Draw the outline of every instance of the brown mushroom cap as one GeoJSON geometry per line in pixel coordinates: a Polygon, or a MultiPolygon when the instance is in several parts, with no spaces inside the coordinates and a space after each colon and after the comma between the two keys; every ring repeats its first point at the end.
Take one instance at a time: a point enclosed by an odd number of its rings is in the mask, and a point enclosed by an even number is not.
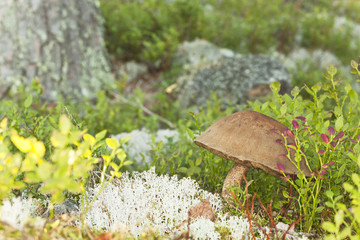
{"type": "MultiPolygon", "coordinates": [[[[299,172],[296,167],[289,159],[279,156],[282,154],[286,156],[287,152],[283,143],[276,142],[279,139],[283,141],[281,133],[287,129],[286,126],[271,118],[258,112],[250,111],[241,111],[223,118],[217,121],[198,137],[193,141],[198,145],[223,158],[234,161],[236,163],[248,167],[259,168],[270,174],[277,176],[282,176],[277,166],[277,162],[284,166],[286,174],[295,175],[299,172]]],[[[304,160],[302,160],[299,165],[306,177],[310,177],[311,173],[304,160]]],[[[294,138],[287,136],[287,144],[295,143],[294,138]]]]}

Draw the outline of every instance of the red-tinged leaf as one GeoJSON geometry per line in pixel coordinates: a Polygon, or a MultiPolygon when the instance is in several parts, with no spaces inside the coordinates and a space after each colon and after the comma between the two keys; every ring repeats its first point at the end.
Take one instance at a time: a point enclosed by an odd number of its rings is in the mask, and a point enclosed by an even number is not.
{"type": "Polygon", "coordinates": [[[324,154],[325,152],[325,150],[319,150],[318,153],[320,154],[324,154]]]}
{"type": "Polygon", "coordinates": [[[285,129],[282,129],[281,133],[285,135],[286,137],[287,135],[287,131],[290,129],[286,128],[283,128],[285,129]]]}
{"type": "Polygon", "coordinates": [[[335,147],[337,144],[338,143],[333,141],[330,143],[331,147],[335,147]]]}
{"type": "Polygon", "coordinates": [[[321,134],[321,139],[324,141],[322,142],[329,143],[329,139],[330,140],[328,136],[325,134],[321,134]]]}
{"type": "Polygon", "coordinates": [[[333,160],[332,162],[329,162],[328,164],[324,164],[321,166],[325,169],[326,169],[330,166],[334,164],[333,160]]]}
{"type": "Polygon", "coordinates": [[[306,118],[302,116],[297,117],[295,118],[298,119],[304,122],[306,122],[306,118]]]}
{"type": "Polygon", "coordinates": [[[279,162],[277,162],[277,167],[281,172],[285,172],[285,169],[283,165],[279,162]]]}
{"type": "Polygon", "coordinates": [[[288,135],[286,136],[294,137],[295,137],[295,136],[292,131],[288,129],[286,133],[288,135]]]}
{"type": "Polygon", "coordinates": [[[322,176],[328,173],[326,170],[321,170],[320,172],[320,176],[322,176]]]}
{"type": "Polygon", "coordinates": [[[298,129],[299,127],[299,125],[297,121],[296,120],[292,120],[292,125],[294,129],[298,129]]]}
{"type": "Polygon", "coordinates": [[[328,130],[329,135],[331,135],[331,136],[335,134],[335,130],[331,125],[330,127],[329,125],[328,130]]]}
{"type": "Polygon", "coordinates": [[[283,143],[282,139],[276,139],[276,141],[275,142],[279,144],[283,144],[283,143]]]}
{"type": "Polygon", "coordinates": [[[349,139],[347,138],[342,139],[340,142],[343,142],[349,139]]]}
{"type": "Polygon", "coordinates": [[[357,141],[360,141],[360,133],[357,137],[357,141]]]}
{"type": "Polygon", "coordinates": [[[324,180],[324,178],[320,176],[318,179],[323,180],[324,180]]]}
{"type": "Polygon", "coordinates": [[[284,158],[288,158],[286,157],[288,156],[281,154],[279,156],[284,158]]]}
{"type": "Polygon", "coordinates": [[[308,128],[305,128],[301,129],[301,131],[309,131],[309,129],[308,128]]]}
{"type": "Polygon", "coordinates": [[[358,143],[357,142],[356,140],[352,139],[349,140],[354,144],[358,143]]]}
{"type": "Polygon", "coordinates": [[[344,135],[344,132],[342,131],[340,131],[336,136],[334,139],[335,140],[341,139],[344,135]]]}

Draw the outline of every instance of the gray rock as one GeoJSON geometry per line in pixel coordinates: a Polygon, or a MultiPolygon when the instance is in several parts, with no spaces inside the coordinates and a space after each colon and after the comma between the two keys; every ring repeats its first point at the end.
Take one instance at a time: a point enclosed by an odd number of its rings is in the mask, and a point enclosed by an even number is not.
{"type": "Polygon", "coordinates": [[[270,89],[269,84],[276,81],[281,82],[281,88],[280,93],[290,92],[291,88],[291,79],[289,74],[283,66],[277,61],[266,55],[247,55],[239,57],[226,57],[220,58],[215,62],[209,64],[204,67],[196,68],[183,74],[178,78],[175,93],[182,107],[189,107],[193,106],[200,107],[206,107],[206,102],[210,99],[212,92],[216,93],[217,97],[221,99],[222,103],[226,106],[230,100],[232,104],[244,104],[248,99],[252,100],[270,93],[270,89]]]}
{"type": "Polygon", "coordinates": [[[237,57],[242,56],[228,49],[220,48],[209,42],[201,39],[198,39],[191,42],[186,41],[180,45],[178,47],[175,55],[174,62],[176,62],[184,65],[188,64],[192,67],[211,61],[215,61],[220,58],[225,57],[237,57]]]}
{"type": "Polygon", "coordinates": [[[137,79],[139,76],[148,72],[147,66],[144,64],[136,63],[135,61],[131,61],[123,64],[118,71],[118,75],[121,77],[125,77],[127,78],[127,82],[131,82],[137,79]]]}

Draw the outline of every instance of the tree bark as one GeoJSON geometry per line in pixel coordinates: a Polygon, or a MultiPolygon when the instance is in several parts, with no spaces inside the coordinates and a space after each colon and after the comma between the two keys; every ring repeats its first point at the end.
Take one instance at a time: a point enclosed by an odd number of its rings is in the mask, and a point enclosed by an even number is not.
{"type": "Polygon", "coordinates": [[[0,0],[0,89],[5,89],[10,85],[13,91],[22,84],[29,85],[34,77],[38,77],[44,89],[42,97],[46,100],[55,100],[59,94],[66,98],[79,99],[85,97],[91,98],[99,90],[114,83],[108,62],[103,37],[103,20],[100,14],[98,0],[0,0]]]}

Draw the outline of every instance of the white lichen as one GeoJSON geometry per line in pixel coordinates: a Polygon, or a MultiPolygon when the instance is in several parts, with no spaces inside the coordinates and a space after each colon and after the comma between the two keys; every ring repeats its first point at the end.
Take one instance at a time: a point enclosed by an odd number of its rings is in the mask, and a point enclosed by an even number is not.
{"type": "MultiPolygon", "coordinates": [[[[190,229],[190,235],[195,239],[219,239],[220,235],[216,229],[221,228],[228,228],[231,237],[240,239],[248,234],[249,230],[249,226],[247,221],[240,217],[229,217],[222,214],[222,201],[219,196],[200,189],[199,185],[193,180],[189,178],[184,178],[180,180],[175,176],[171,177],[167,176],[157,176],[153,167],[151,170],[142,173],[136,172],[131,176],[128,172],[124,174],[119,181],[109,184],[94,201],[90,211],[86,214],[86,222],[90,228],[106,231],[124,231],[129,234],[137,236],[149,229],[161,235],[176,236],[190,229]],[[209,196],[212,209],[218,217],[215,222],[203,218],[193,219],[189,227],[188,225],[188,212],[191,207],[196,205],[209,196]]],[[[88,189],[88,201],[92,200],[99,190],[100,186],[88,189]]]]}

